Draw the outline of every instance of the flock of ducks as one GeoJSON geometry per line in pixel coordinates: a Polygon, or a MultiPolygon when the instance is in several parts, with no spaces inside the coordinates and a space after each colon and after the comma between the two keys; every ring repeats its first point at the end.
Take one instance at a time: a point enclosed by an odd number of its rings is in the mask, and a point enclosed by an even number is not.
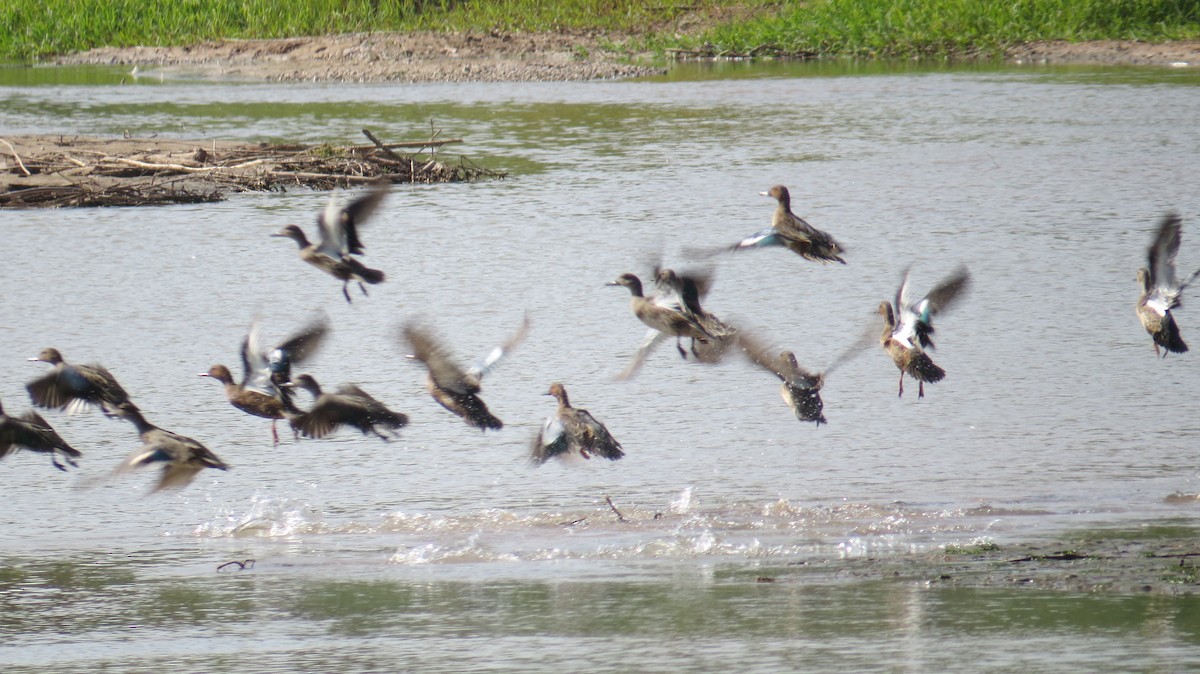
{"type": "MultiPolygon", "coordinates": [[[[710,274],[659,268],[654,270],[654,294],[649,296],[639,276],[625,272],[607,285],[627,288],[633,315],[649,328],[645,338],[619,379],[631,378],[660,343],[674,337],[681,358],[710,364],[736,353],[780,380],[782,398],[799,421],[826,424],[820,392],[829,373],[863,351],[875,335],[867,331],[822,371],[805,370],[791,351],[774,352],[759,338],[712,315],[701,306],[712,285],[710,274]]],[[[266,343],[256,320],[240,346],[242,377],[236,381],[229,367],[219,363],[199,375],[221,381],[229,404],[245,413],[272,420],[272,439],[279,444],[277,422],[286,419],[295,437],[324,438],[344,425],[389,442],[409,421],[406,415],[392,410],[356,385],[344,384],[327,391],[309,374],[292,375],[292,369],[312,357],[330,331],[329,321],[322,315],[277,344],[266,343]],[[312,399],[306,403],[296,401],[296,389],[307,391],[312,399]]],[[[146,466],[162,466],[154,491],[185,486],[205,468],[228,470],[229,466],[197,440],[157,427],[146,419],[111,373],[102,366],[70,364],[55,348],[46,348],[33,360],[50,364],[50,370],[25,385],[34,407],[75,413],[96,406],[108,417],[132,423],[141,443],[113,472],[118,474],[146,466]]],[[[922,297],[914,298],[906,269],[893,300],[878,305],[884,327],[877,340],[899,370],[898,395],[903,396],[905,374],[918,382],[918,398],[925,396],[924,385],[942,380],[946,372],[932,360],[934,316],[953,305],[970,285],[970,273],[961,266],[922,297]]],[[[480,397],[483,378],[527,337],[531,326],[527,316],[510,337],[468,368],[458,363],[429,328],[411,322],[401,327],[399,341],[427,370],[426,388],[433,400],[477,430],[498,430],[504,426],[480,397]]],[[[354,281],[366,297],[366,285],[384,282],[385,273],[367,267],[356,257],[365,251],[358,230],[390,191],[383,184],[373,186],[344,206],[335,193],[317,219],[317,241],[311,243],[299,225],[288,225],[273,235],[296,241],[301,259],[341,281],[344,299],[353,302],[348,286],[354,281]]],[[[1172,312],[1180,306],[1182,293],[1200,272],[1178,279],[1175,262],[1181,243],[1181,218],[1167,213],[1159,225],[1147,255],[1149,264],[1136,274],[1142,290],[1135,309],[1159,356],[1188,351],[1172,312]]],[[[557,400],[557,409],[542,425],[529,451],[529,463],[536,466],[552,459],[622,459],[625,451],[605,426],[585,409],[573,407],[562,383],[552,383],[546,394],[557,400]]],[[[812,262],[846,264],[842,244],[792,213],[788,188],[778,184],[762,194],[777,200],[771,226],[721,250],[783,247],[812,262]]],[[[65,471],[80,455],[35,410],[9,417],[0,405],[0,458],[20,448],[49,455],[54,466],[65,471]]]]}

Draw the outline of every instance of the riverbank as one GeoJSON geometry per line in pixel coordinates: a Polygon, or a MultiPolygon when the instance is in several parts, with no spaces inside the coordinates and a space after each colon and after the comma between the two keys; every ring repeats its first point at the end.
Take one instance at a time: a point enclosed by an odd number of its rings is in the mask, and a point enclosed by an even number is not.
{"type": "MultiPolygon", "coordinates": [[[[223,40],[182,47],[105,47],[53,59],[59,65],[96,64],[130,66],[132,77],[160,76],[165,78],[188,77],[283,81],[564,81],[635,77],[665,73],[669,67],[648,53],[631,54],[619,46],[628,42],[628,37],[583,33],[371,33],[261,40],[223,40]]],[[[1131,41],[1053,42],[1026,43],[1006,50],[1005,59],[1016,64],[1084,64],[1200,67],[1200,41],[1154,43],[1131,41]]],[[[692,57],[713,57],[702,52],[690,52],[692,57]]]]}

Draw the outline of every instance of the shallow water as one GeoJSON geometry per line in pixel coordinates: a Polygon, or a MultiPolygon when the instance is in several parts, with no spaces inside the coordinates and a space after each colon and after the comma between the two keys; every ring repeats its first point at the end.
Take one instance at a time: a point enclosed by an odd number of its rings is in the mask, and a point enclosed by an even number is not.
{"type": "MultiPolygon", "coordinates": [[[[364,231],[368,262],[390,278],[347,306],[336,283],[299,262],[292,243],[266,236],[288,221],[309,227],[325,193],[242,195],[217,205],[3,213],[0,228],[9,254],[0,274],[0,398],[13,413],[28,407],[23,385],[46,366],[23,360],[51,344],[74,362],[104,362],[155,423],[201,440],[234,467],[173,494],[146,496],[151,475],[107,476],[136,443],[132,427],[97,415],[46,417],[86,457],[69,476],[28,452],[4,459],[8,505],[0,515],[1,660],[15,670],[114,668],[124,671],[394,669],[782,670],[849,664],[854,669],[1183,669],[1199,660],[1195,599],[936,588],[889,580],[754,582],[808,560],[926,551],[949,545],[1053,539],[1096,525],[1130,529],[1190,518],[1194,509],[1168,496],[1199,491],[1195,461],[1200,370],[1192,354],[1157,361],[1133,310],[1137,271],[1159,216],[1173,208],[1185,218],[1181,270],[1200,268],[1195,226],[1200,217],[1200,75],[1195,70],[801,65],[686,67],[656,80],[549,84],[275,85],[121,79],[119,70],[0,69],[0,127],[7,132],[356,143],[364,126],[385,139],[425,138],[432,126],[467,142],[444,151],[513,173],[506,181],[398,188],[364,231]],[[738,361],[712,367],[684,363],[665,345],[632,382],[613,381],[644,335],[623,290],[603,285],[626,270],[646,275],[657,258],[686,267],[690,251],[729,244],[765,226],[773,204],[757,193],[778,182],[790,186],[796,211],[846,244],[848,266],[819,266],[777,249],[718,257],[710,309],[821,369],[880,318],[872,313],[911,263],[916,287],[928,288],[961,262],[974,274],[971,295],[939,319],[936,359],[949,373],[918,402],[912,384],[897,398],[895,368],[876,346],[831,374],[823,394],[829,425],[799,424],[781,403],[775,378],[738,361]],[[271,445],[268,423],[231,409],[215,382],[195,376],[217,361],[236,367],[238,344],[256,314],[271,339],[283,337],[320,309],[332,318],[334,334],[307,370],[326,385],[352,380],[413,421],[391,445],[343,431],[330,440],[271,445]],[[435,325],[466,363],[510,334],[528,311],[533,334],[485,383],[485,399],[507,428],[482,436],[435,405],[396,339],[401,322],[421,318],[435,325]],[[527,469],[523,455],[554,401],[541,395],[553,380],[606,423],[628,452],[623,462],[527,469]],[[233,560],[255,559],[251,570],[215,572],[233,560]],[[631,521],[618,522],[605,496],[631,521]]],[[[1179,313],[1185,337],[1200,335],[1190,303],[1179,313]]]]}

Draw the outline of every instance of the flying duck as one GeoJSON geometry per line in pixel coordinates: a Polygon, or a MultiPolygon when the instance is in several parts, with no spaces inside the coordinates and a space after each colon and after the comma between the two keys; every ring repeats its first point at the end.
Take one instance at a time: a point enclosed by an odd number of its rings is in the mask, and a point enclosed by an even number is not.
{"type": "Polygon", "coordinates": [[[1148,250],[1148,266],[1138,270],[1137,277],[1142,291],[1136,307],[1138,316],[1146,331],[1151,335],[1156,355],[1166,356],[1169,352],[1184,353],[1189,349],[1182,338],[1172,310],[1181,306],[1181,296],[1183,291],[1200,272],[1194,272],[1181,282],[1177,279],[1175,261],[1181,242],[1181,219],[1178,214],[1170,213],[1163,217],[1152,243],[1148,250]]]}
{"type": "Polygon", "coordinates": [[[363,294],[367,295],[365,284],[377,284],[385,281],[385,274],[381,271],[369,268],[352,256],[364,254],[364,249],[358,234],[358,229],[370,214],[374,212],[389,191],[385,184],[380,184],[373,187],[364,195],[343,206],[340,202],[336,192],[331,194],[329,203],[317,218],[319,241],[310,242],[302,229],[294,224],[287,225],[271,236],[290,238],[298,244],[300,259],[343,281],[343,293],[348,303],[352,301],[347,286],[352,280],[357,282],[363,294]]]}
{"type": "Polygon", "coordinates": [[[492,413],[480,397],[482,378],[499,364],[503,358],[525,339],[531,326],[527,315],[518,330],[503,343],[465,370],[453,361],[448,351],[432,333],[414,324],[407,324],[402,328],[403,339],[413,358],[422,362],[428,370],[426,388],[435,401],[451,412],[463,419],[469,426],[485,431],[489,429],[497,430],[503,427],[503,422],[492,413]]]}
{"type": "Polygon", "coordinates": [[[630,306],[635,316],[650,329],[631,365],[619,378],[631,376],[651,349],[662,339],[673,335],[676,339],[677,350],[686,360],[687,352],[679,341],[685,337],[704,343],[714,339],[694,315],[685,308],[680,297],[669,295],[645,297],[641,280],[633,273],[625,273],[606,285],[627,287],[631,294],[630,306]]]}
{"type": "Polygon", "coordinates": [[[908,290],[909,272],[905,271],[902,282],[897,292],[894,305],[886,301],[881,302],[877,311],[884,318],[884,328],[879,341],[900,371],[899,395],[903,395],[903,381],[905,372],[919,382],[919,398],[923,397],[923,386],[925,382],[934,383],[944,378],[946,372],[934,363],[924,349],[935,347],[930,336],[933,332],[932,316],[947,307],[969,286],[970,274],[965,268],[961,267],[917,302],[910,302],[908,290]]]}
{"type": "Polygon", "coordinates": [[[343,425],[350,425],[360,430],[365,435],[374,434],[385,442],[399,436],[394,431],[408,424],[408,416],[391,410],[357,386],[350,384],[342,384],[332,392],[323,391],[316,380],[308,374],[302,374],[285,387],[303,388],[312,394],[314,401],[308,411],[288,417],[291,425],[307,438],[323,438],[343,425]]]}
{"type": "Polygon", "coordinates": [[[827,421],[823,414],[823,401],[820,394],[828,374],[861,353],[874,337],[873,330],[864,333],[855,344],[846,350],[821,372],[813,372],[800,366],[793,352],[786,350],[775,352],[745,330],[738,333],[738,342],[743,352],[751,362],[779,378],[781,382],[780,391],[785,404],[791,409],[798,420],[805,422],[814,422],[818,427],[827,421]]]}
{"type": "Polygon", "coordinates": [[[538,466],[553,458],[565,459],[572,455],[587,459],[596,456],[610,460],[618,460],[625,456],[621,446],[602,423],[595,419],[587,410],[575,408],[570,405],[566,390],[561,383],[553,383],[546,394],[556,397],[559,405],[555,414],[547,418],[533,443],[529,459],[531,465],[538,466]]]}
{"type": "MultiPolygon", "coordinates": [[[[690,349],[685,351],[677,341],[677,347],[682,357],[687,359],[689,350],[698,362],[711,364],[720,362],[730,347],[736,343],[737,329],[713,315],[701,306],[701,300],[706,297],[712,285],[711,273],[695,271],[677,272],[673,269],[657,267],[655,273],[656,294],[650,301],[650,311],[656,311],[660,307],[683,316],[689,323],[698,326],[706,336],[702,341],[692,336],[690,349]]],[[[617,380],[628,379],[639,371],[648,355],[671,334],[650,326],[637,351],[624,371],[618,375],[617,380]]]]}
{"type": "Polygon", "coordinates": [[[845,265],[845,260],[840,256],[846,250],[830,235],[814,227],[792,212],[790,205],[790,195],[787,188],[782,185],[776,185],[760,195],[773,197],[777,200],[777,206],[772,218],[771,226],[731,246],[734,251],[751,248],[782,246],[807,259],[819,262],[838,262],[845,265]]]}
{"type": "Polygon", "coordinates": [[[47,347],[40,352],[38,356],[27,360],[50,363],[53,367],[48,373],[26,384],[26,388],[34,405],[43,408],[65,410],[74,413],[85,411],[91,406],[99,406],[106,416],[113,417],[116,406],[130,401],[128,395],[108,370],[98,364],[75,365],[65,362],[60,352],[56,348],[47,347]]]}
{"type": "Polygon", "coordinates": [[[59,435],[39,414],[31,410],[18,417],[8,416],[0,405],[0,459],[19,449],[26,449],[30,451],[48,453],[54,466],[59,470],[66,471],[66,467],[58,461],[57,455],[61,454],[66,462],[74,467],[78,465],[74,459],[82,456],[81,452],[71,447],[59,435]]]}
{"type": "Polygon", "coordinates": [[[135,405],[126,401],[114,408],[114,415],[132,422],[135,426],[143,445],[128,456],[114,472],[122,473],[145,466],[162,463],[161,477],[152,492],[175,488],[181,488],[189,484],[202,469],[209,468],[227,471],[230,467],[198,441],[158,427],[147,421],[135,405]]]}
{"type": "Polygon", "coordinates": [[[240,382],[235,382],[231,372],[225,365],[217,364],[198,376],[213,378],[223,383],[227,398],[234,407],[247,413],[272,420],[273,443],[279,444],[276,422],[288,413],[299,413],[292,403],[292,389],[282,385],[291,381],[291,365],[301,363],[315,352],[329,331],[328,319],[321,317],[273,348],[264,348],[257,319],[240,346],[243,374],[240,382]]]}

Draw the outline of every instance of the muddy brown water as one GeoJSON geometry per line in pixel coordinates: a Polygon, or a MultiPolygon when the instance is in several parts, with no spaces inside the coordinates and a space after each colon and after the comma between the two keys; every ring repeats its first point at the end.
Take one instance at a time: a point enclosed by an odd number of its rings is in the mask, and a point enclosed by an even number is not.
{"type": "MultiPolygon", "coordinates": [[[[819,64],[680,69],[669,77],[631,82],[294,86],[122,79],[119,70],[32,70],[0,74],[0,128],[8,132],[357,143],[363,126],[395,139],[426,134],[431,122],[468,142],[456,150],[513,176],[505,181],[397,188],[363,233],[369,264],[385,270],[389,280],[347,306],[336,282],[303,265],[290,242],[267,236],[289,221],[310,227],[325,193],[246,194],[216,205],[4,213],[0,398],[11,413],[28,407],[23,385],[46,366],[24,360],[51,344],[75,362],[104,362],[154,422],[203,441],[233,467],[176,493],[147,496],[151,475],[107,475],[136,444],[132,427],[96,414],[46,416],[85,457],[69,475],[29,452],[6,457],[0,550],[5,670],[416,670],[771,671],[841,667],[913,671],[1186,669],[1200,663],[1193,573],[1147,570],[1150,593],[1134,581],[1094,594],[1007,578],[991,585],[944,582],[960,571],[920,561],[981,546],[1064,548],[1082,536],[1191,538],[1197,482],[1199,362],[1195,353],[1158,360],[1134,313],[1137,270],[1158,217],[1174,209],[1185,219],[1180,267],[1200,268],[1200,75],[1187,69],[862,66],[819,64]],[[757,193],[778,182],[790,186],[796,211],[846,244],[848,266],[818,266],[779,249],[718,257],[709,308],[820,369],[879,319],[872,310],[892,295],[905,265],[924,289],[964,263],[974,275],[970,295],[938,320],[936,360],[949,374],[918,401],[914,384],[898,399],[895,367],[876,346],[830,375],[824,394],[828,425],[799,424],[782,404],[774,378],[745,364],[689,365],[665,345],[631,383],[614,381],[643,336],[623,290],[603,285],[625,271],[647,274],[657,258],[686,267],[690,250],[725,245],[766,226],[773,204],[757,193]],[[413,420],[390,445],[343,430],[330,440],[271,445],[269,423],[231,409],[215,382],[195,376],[217,362],[237,367],[237,346],[256,315],[270,337],[280,337],[322,309],[335,331],[307,370],[327,385],[352,380],[413,420]],[[532,335],[485,383],[485,399],[507,427],[484,436],[435,405],[395,337],[406,319],[432,322],[467,363],[506,337],[529,312],[532,335]],[[528,469],[523,455],[554,400],[541,395],[554,380],[609,427],[628,452],[623,462],[528,469]],[[253,558],[249,569],[217,566],[253,558]]],[[[1185,336],[1200,346],[1200,316],[1187,298],[1179,316],[1185,336]]]]}

